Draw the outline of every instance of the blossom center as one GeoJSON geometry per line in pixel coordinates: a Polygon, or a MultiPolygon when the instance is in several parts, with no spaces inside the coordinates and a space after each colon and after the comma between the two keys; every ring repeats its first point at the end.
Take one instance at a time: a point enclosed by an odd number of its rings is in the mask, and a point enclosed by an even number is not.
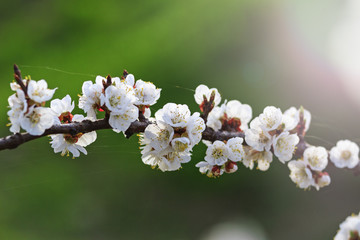
{"type": "Polygon", "coordinates": [[[214,149],[212,153],[212,156],[216,159],[220,158],[224,156],[223,149],[216,148],[218,149],[214,149]]]}
{"type": "Polygon", "coordinates": [[[266,126],[269,128],[271,128],[275,125],[276,121],[274,119],[270,119],[268,118],[266,122],[266,126]]]}
{"type": "Polygon", "coordinates": [[[158,138],[159,141],[167,141],[170,137],[170,132],[167,130],[161,129],[159,133],[157,138],[158,138]]]}
{"type": "Polygon", "coordinates": [[[316,156],[312,156],[308,158],[309,163],[314,166],[317,166],[319,163],[319,157],[315,155],[316,156]]]}
{"type": "Polygon", "coordinates": [[[115,107],[120,104],[121,96],[112,96],[111,98],[110,96],[109,102],[112,107],[115,107]]]}
{"type": "Polygon", "coordinates": [[[33,111],[33,112],[30,116],[29,118],[31,123],[33,124],[37,124],[40,120],[41,114],[40,114],[35,111],[33,111]]]}
{"type": "MultiPolygon", "coordinates": [[[[37,89],[33,91],[35,92],[32,93],[33,96],[37,96],[42,97],[44,94],[41,93],[43,92],[39,91],[39,89],[37,89]]],[[[42,88],[41,91],[42,89],[43,90],[42,88]]]]}
{"type": "Polygon", "coordinates": [[[168,153],[168,154],[164,156],[169,162],[174,162],[175,158],[178,156],[175,152],[172,152],[168,153]]]}
{"type": "Polygon", "coordinates": [[[73,116],[70,112],[66,112],[62,113],[59,117],[59,120],[63,123],[71,123],[73,116]]]}
{"type": "Polygon", "coordinates": [[[294,175],[298,180],[300,182],[304,180],[308,177],[306,172],[305,168],[301,168],[303,169],[300,169],[294,173],[294,175]]]}
{"type": "Polygon", "coordinates": [[[350,151],[346,150],[344,150],[343,152],[342,150],[341,157],[342,158],[345,160],[349,160],[350,159],[352,154],[351,153],[350,151]]]}
{"type": "Polygon", "coordinates": [[[181,152],[185,151],[188,147],[188,144],[186,143],[184,143],[180,141],[176,141],[174,145],[175,145],[174,148],[176,151],[181,152]]]}
{"type": "Polygon", "coordinates": [[[267,137],[263,131],[261,131],[261,133],[259,135],[259,142],[262,144],[267,144],[265,143],[269,142],[269,138],[267,137]]]}
{"type": "Polygon", "coordinates": [[[175,124],[180,123],[184,121],[184,117],[183,115],[179,113],[175,113],[173,116],[173,118],[171,118],[172,123],[175,124]]]}
{"type": "Polygon", "coordinates": [[[277,141],[276,145],[280,151],[284,151],[289,150],[290,146],[289,140],[288,142],[287,140],[283,138],[279,138],[277,141]]]}

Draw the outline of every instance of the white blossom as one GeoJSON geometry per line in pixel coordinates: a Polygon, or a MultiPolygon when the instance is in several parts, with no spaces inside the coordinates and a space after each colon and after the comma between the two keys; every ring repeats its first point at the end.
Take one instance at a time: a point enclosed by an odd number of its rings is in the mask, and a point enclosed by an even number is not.
{"type": "Polygon", "coordinates": [[[198,86],[195,91],[194,97],[197,104],[200,105],[203,103],[204,99],[205,97],[209,103],[211,95],[214,91],[214,106],[218,106],[221,101],[221,96],[216,88],[212,88],[210,89],[205,85],[202,84],[198,86]]]}
{"type": "Polygon", "coordinates": [[[228,140],[226,145],[228,146],[229,152],[229,159],[234,162],[238,162],[242,160],[244,157],[245,153],[243,147],[243,139],[238,137],[236,137],[228,140]]]}
{"type": "Polygon", "coordinates": [[[128,74],[123,82],[127,85],[131,87],[134,87],[135,83],[135,78],[133,74],[128,74]]]}
{"type": "Polygon", "coordinates": [[[322,173],[323,172],[318,172],[316,178],[315,176],[315,181],[313,181],[313,185],[318,191],[321,188],[329,185],[331,181],[330,177],[326,172],[322,173]]]}
{"type": "Polygon", "coordinates": [[[253,169],[255,161],[256,163],[257,161],[257,169],[261,170],[262,171],[266,171],[268,170],[273,159],[273,155],[272,152],[268,151],[258,151],[247,147],[245,156],[242,162],[243,162],[244,166],[245,166],[250,169],[253,169]]]}
{"type": "Polygon", "coordinates": [[[269,151],[271,147],[273,141],[273,137],[266,131],[261,128],[261,123],[258,117],[256,117],[250,124],[250,129],[246,129],[245,132],[245,140],[247,144],[255,149],[255,150],[260,151],[269,151]]]}
{"type": "Polygon", "coordinates": [[[326,168],[326,167],[328,163],[328,155],[327,150],[323,147],[318,147],[313,146],[306,148],[303,155],[304,157],[304,161],[308,163],[311,169],[315,171],[321,171],[326,168]]]}
{"type": "Polygon", "coordinates": [[[92,81],[85,81],[82,86],[82,96],[80,96],[79,101],[79,108],[84,110],[85,113],[87,113],[87,116],[96,119],[96,110],[97,110],[101,107],[100,102],[100,96],[102,95],[103,87],[102,83],[99,83],[101,78],[103,77],[99,76],[96,79],[98,83],[93,84],[92,81]]]}
{"type": "Polygon", "coordinates": [[[192,147],[200,141],[198,135],[202,133],[204,125],[203,120],[199,117],[199,113],[195,113],[190,117],[190,111],[186,105],[179,105],[170,103],[166,105],[161,109],[155,113],[156,120],[156,124],[151,124],[147,126],[143,134],[141,134],[140,143],[143,145],[142,150],[142,159],[144,163],[154,167],[158,166],[159,169],[163,171],[173,171],[181,168],[181,164],[189,162],[191,159],[191,153],[192,147]],[[175,132],[179,127],[185,129],[186,131],[174,137],[175,132]]]}
{"type": "MultiPolygon", "coordinates": [[[[78,157],[80,156],[80,152],[84,153],[86,156],[87,152],[85,148],[85,147],[95,141],[97,137],[97,135],[95,131],[91,131],[93,132],[85,133],[80,133],[74,136],[69,134],[62,134],[50,135],[51,139],[53,140],[49,143],[51,143],[51,147],[54,148],[54,152],[56,153],[61,152],[62,157],[63,156],[67,154],[72,153],[73,157],[78,157]]],[[[74,115],[73,120],[73,121],[78,122],[82,122],[85,118],[81,115],[74,115]]]]}
{"type": "MultiPolygon", "coordinates": [[[[159,151],[155,150],[150,144],[151,143],[151,139],[147,138],[144,133],[140,133],[139,136],[139,140],[142,157],[142,159],[143,163],[149,165],[153,168],[157,166],[158,162],[162,161],[160,156],[159,151]]],[[[170,148],[168,147],[167,147],[165,151],[168,151],[166,150],[170,148]]]]}
{"type": "Polygon", "coordinates": [[[109,123],[115,132],[124,132],[130,127],[131,123],[135,121],[138,117],[139,112],[138,108],[134,105],[130,105],[125,108],[125,112],[121,113],[122,114],[115,112],[110,112],[109,123]]]}
{"type": "Polygon", "coordinates": [[[334,164],[336,167],[341,168],[347,167],[348,168],[353,168],[359,164],[359,148],[357,144],[348,140],[341,140],[337,142],[336,146],[331,149],[330,152],[330,159],[334,164]]]}
{"type": "Polygon", "coordinates": [[[304,109],[303,108],[299,110],[294,107],[291,107],[284,112],[283,117],[287,118],[284,121],[286,125],[287,123],[289,126],[287,126],[286,130],[292,130],[290,126],[291,125],[292,126],[290,122],[292,120],[288,119],[288,116],[289,117],[293,119],[292,124],[298,124],[298,123],[300,120],[300,111],[303,111],[304,116],[305,128],[305,132],[307,132],[310,126],[311,120],[311,114],[308,110],[304,109]]]}
{"type": "Polygon", "coordinates": [[[223,167],[220,167],[216,165],[212,165],[210,164],[206,161],[202,161],[196,164],[196,168],[197,166],[202,174],[206,174],[209,177],[217,177],[222,175],[225,171],[223,167]]]}
{"type": "Polygon", "coordinates": [[[273,139],[273,143],[274,153],[277,158],[283,163],[292,159],[293,154],[295,150],[296,145],[299,143],[299,137],[295,134],[289,134],[289,132],[282,132],[282,133],[273,139]]]}
{"type": "Polygon", "coordinates": [[[304,109],[303,108],[304,114],[305,130],[305,132],[307,132],[310,126],[311,120],[311,114],[308,110],[304,109]]]}
{"type": "Polygon", "coordinates": [[[228,159],[230,154],[230,151],[228,147],[224,142],[216,140],[214,143],[207,148],[205,159],[210,165],[216,165],[220,166],[224,164],[228,159]]]}
{"type": "Polygon", "coordinates": [[[181,163],[186,163],[190,161],[191,159],[191,154],[188,152],[182,152],[170,151],[167,153],[162,155],[161,162],[158,163],[158,166],[160,170],[165,171],[173,171],[177,170],[181,168],[181,163]]]}
{"type": "Polygon", "coordinates": [[[199,113],[197,112],[195,112],[189,119],[186,127],[186,131],[189,139],[190,139],[191,143],[193,146],[199,143],[202,138],[202,133],[205,129],[206,127],[203,119],[201,118],[199,113]]]}
{"type": "Polygon", "coordinates": [[[137,105],[141,105],[150,106],[155,104],[160,97],[160,95],[161,89],[157,89],[155,85],[154,84],[150,82],[146,82],[141,80],[137,80],[134,88],[135,94],[135,95],[137,99],[135,103],[137,105]]]}
{"type": "Polygon", "coordinates": [[[296,124],[296,126],[299,121],[299,110],[295,107],[290,107],[290,108],[284,111],[283,116],[286,116],[292,118],[296,124]]]}
{"type": "Polygon", "coordinates": [[[146,107],[143,114],[145,118],[150,118],[151,116],[151,112],[150,108],[146,107]]]}
{"type": "Polygon", "coordinates": [[[221,119],[224,115],[226,107],[226,106],[227,105],[223,104],[219,107],[214,107],[211,112],[210,112],[208,116],[206,125],[211,128],[215,130],[216,131],[220,129],[221,129],[222,125],[221,119]]]}
{"type": "Polygon", "coordinates": [[[199,170],[202,174],[206,174],[209,170],[210,171],[213,166],[214,165],[210,165],[207,161],[202,161],[198,163],[195,166],[199,168],[199,170]]]}
{"type": "Polygon", "coordinates": [[[74,108],[74,102],[71,101],[71,97],[68,95],[67,95],[62,99],[55,99],[51,101],[50,106],[51,109],[54,113],[54,123],[56,124],[60,124],[60,122],[59,118],[63,117],[62,116],[70,114],[74,108]]]}
{"type": "MultiPolygon", "coordinates": [[[[16,82],[11,82],[10,85],[11,90],[15,91],[20,90],[22,91],[22,89],[20,85],[16,82]]],[[[24,85],[25,87],[27,83],[27,79],[23,79],[22,82],[24,85]]]]}
{"type": "Polygon", "coordinates": [[[252,117],[252,110],[250,106],[246,104],[242,104],[238,101],[236,100],[232,100],[228,102],[226,102],[219,107],[216,107],[209,113],[208,118],[207,125],[215,130],[217,130],[221,129],[222,125],[222,121],[226,120],[227,122],[237,120],[239,120],[240,128],[240,130],[244,130],[248,128],[248,124],[252,117]]]}
{"type": "Polygon", "coordinates": [[[141,158],[144,164],[149,165],[153,168],[155,168],[161,160],[161,158],[159,154],[149,145],[146,145],[141,148],[142,150],[141,152],[142,156],[141,158]]]}
{"type": "MultiPolygon", "coordinates": [[[[321,170],[317,170],[313,169],[313,164],[309,163],[307,157],[306,159],[304,155],[304,160],[300,159],[301,160],[293,160],[289,162],[288,166],[291,172],[290,177],[294,183],[296,183],[299,188],[307,189],[313,186],[318,190],[321,188],[329,185],[331,181],[329,174],[326,172],[321,172],[321,170]]],[[[322,155],[322,151],[320,147],[315,147],[309,151],[311,152],[306,153],[312,157],[316,156],[320,157],[322,155]]],[[[320,165],[316,166],[321,168],[320,165]]]]}
{"type": "Polygon", "coordinates": [[[165,123],[173,127],[178,127],[182,128],[185,127],[190,119],[190,111],[187,105],[184,104],[184,105],[172,103],[167,103],[163,108],[159,110],[155,113],[155,117],[158,123],[160,122],[165,123]]]}
{"type": "Polygon", "coordinates": [[[238,169],[237,163],[232,161],[229,161],[225,163],[224,167],[225,167],[224,169],[226,173],[233,173],[237,171],[238,169]]]}
{"type": "Polygon", "coordinates": [[[281,123],[283,127],[283,130],[286,131],[290,131],[296,128],[297,124],[298,126],[299,119],[285,114],[283,114],[282,119],[282,123],[281,123]]]}
{"type": "Polygon", "coordinates": [[[261,124],[261,126],[265,131],[269,131],[277,129],[280,124],[281,124],[282,120],[282,113],[280,109],[273,106],[269,106],[264,109],[263,113],[259,115],[259,120],[261,124]]]}
{"type": "Polygon", "coordinates": [[[306,189],[313,185],[314,181],[312,174],[309,168],[307,168],[306,162],[305,162],[301,160],[293,160],[288,163],[288,166],[291,172],[290,173],[290,177],[293,182],[296,183],[299,188],[306,189]]]}
{"type": "Polygon", "coordinates": [[[29,134],[34,135],[40,135],[44,133],[46,129],[50,128],[53,125],[54,121],[54,115],[53,111],[49,108],[33,106],[29,108],[28,113],[25,114],[20,120],[21,127],[29,133],[29,134]]]}
{"type": "Polygon", "coordinates": [[[171,141],[171,145],[174,151],[179,153],[181,152],[185,152],[190,153],[188,152],[192,149],[191,144],[189,139],[185,137],[178,137],[180,138],[176,138],[171,141]]]}
{"type": "Polygon", "coordinates": [[[123,83],[122,83],[117,87],[112,85],[106,88],[105,92],[106,93],[101,95],[100,99],[100,103],[101,107],[104,103],[106,106],[112,113],[121,114],[125,113],[131,105],[135,103],[136,99],[135,95],[133,91],[133,90],[123,83]]]}
{"type": "Polygon", "coordinates": [[[67,136],[69,138],[65,138],[63,134],[57,134],[55,135],[50,135],[51,139],[53,140],[49,143],[51,143],[51,147],[54,149],[54,153],[62,152],[61,153],[62,157],[63,156],[69,153],[69,152],[72,153],[73,157],[78,157],[80,156],[80,152],[84,153],[86,156],[87,152],[86,149],[83,147],[74,143],[76,141],[72,139],[71,135],[67,136]]]}
{"type": "Polygon", "coordinates": [[[340,228],[335,237],[334,236],[334,240],[342,240],[359,239],[360,235],[360,214],[358,215],[353,214],[352,216],[347,217],[345,221],[340,224],[340,228]]]}
{"type": "MultiPolygon", "coordinates": [[[[184,152],[177,152],[173,150],[170,146],[162,150],[158,151],[153,148],[148,144],[146,144],[143,148],[141,154],[142,152],[142,161],[146,164],[152,166],[153,168],[157,166],[162,171],[172,171],[177,170],[181,168],[181,163],[186,163],[190,161],[191,160],[190,153],[186,151],[184,152]]],[[[149,142],[148,138],[147,140],[141,142],[143,143],[149,142]]]]}
{"type": "Polygon", "coordinates": [[[157,165],[161,171],[172,171],[177,170],[181,168],[181,164],[189,162],[191,159],[191,154],[190,152],[191,148],[190,144],[190,140],[184,137],[177,138],[172,140],[174,133],[173,128],[169,126],[164,124],[158,125],[154,124],[150,124],[145,130],[144,134],[140,134],[140,144],[144,146],[141,147],[142,161],[146,164],[152,166],[154,169],[157,165]]]}
{"type": "MultiPolygon", "coordinates": [[[[96,75],[95,84],[96,84],[103,87],[104,85],[104,81],[107,85],[107,78],[103,77],[99,75],[97,77],[96,75]]],[[[120,78],[118,77],[112,77],[111,80],[111,84],[115,86],[118,86],[121,82],[120,78]]]]}
{"type": "Polygon", "coordinates": [[[11,124],[10,131],[14,133],[16,133],[20,132],[20,121],[27,109],[27,102],[25,98],[24,92],[22,90],[18,90],[16,94],[11,95],[8,99],[9,107],[11,108],[7,113],[8,116],[11,124]]]}
{"type": "Polygon", "coordinates": [[[99,86],[103,86],[103,82],[107,83],[107,78],[103,77],[99,75],[97,76],[96,76],[95,80],[95,84],[97,84],[99,86]]]}
{"type": "Polygon", "coordinates": [[[33,100],[38,103],[41,103],[50,100],[53,96],[54,93],[56,89],[48,89],[48,86],[46,81],[45,80],[33,81],[35,80],[30,80],[28,83],[27,89],[27,93],[29,97],[33,100]]]}
{"type": "Polygon", "coordinates": [[[255,163],[257,159],[257,158],[252,156],[253,153],[257,153],[259,152],[255,150],[251,148],[253,147],[248,146],[244,146],[245,156],[242,162],[244,166],[250,169],[251,171],[254,167],[255,163]]]}
{"type": "Polygon", "coordinates": [[[146,144],[148,144],[153,148],[159,151],[167,148],[173,138],[174,132],[173,128],[168,125],[164,124],[159,125],[155,124],[151,124],[146,127],[146,128],[144,132],[144,136],[150,141],[146,144]]]}
{"type": "Polygon", "coordinates": [[[68,95],[67,95],[62,99],[55,99],[51,101],[50,106],[50,107],[54,112],[56,116],[60,116],[62,113],[71,112],[74,108],[74,102],[71,101],[71,97],[68,95]]]}
{"type": "Polygon", "coordinates": [[[241,129],[243,130],[248,128],[248,124],[250,121],[252,117],[252,108],[247,104],[243,104],[237,100],[232,100],[228,102],[227,102],[226,106],[225,111],[226,114],[229,119],[234,118],[240,119],[241,123],[241,129]]]}
{"type": "Polygon", "coordinates": [[[273,156],[272,152],[268,151],[265,151],[261,152],[257,153],[259,154],[254,154],[253,157],[256,156],[257,162],[258,163],[257,168],[262,171],[266,171],[268,170],[273,159],[273,156]]]}

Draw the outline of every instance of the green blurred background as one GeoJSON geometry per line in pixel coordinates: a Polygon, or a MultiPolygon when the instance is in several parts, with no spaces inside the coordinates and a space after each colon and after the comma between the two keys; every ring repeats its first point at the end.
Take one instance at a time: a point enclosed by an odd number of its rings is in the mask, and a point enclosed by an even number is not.
{"type": "MultiPolygon", "coordinates": [[[[284,110],[290,107],[303,105],[313,113],[313,120],[307,141],[330,148],[340,139],[349,139],[359,142],[359,107],[348,95],[327,57],[325,43],[341,2],[334,0],[299,1],[201,0],[163,1],[159,0],[145,1],[136,0],[120,1],[39,1],[1,0],[0,5],[0,70],[1,136],[8,135],[7,120],[7,99],[12,93],[8,85],[12,78],[12,64],[18,63],[24,75],[30,75],[35,80],[46,79],[51,88],[58,87],[54,98],[61,98],[69,93],[78,104],[77,97],[85,80],[94,80],[97,74],[119,76],[125,68],[137,78],[153,82],[162,89],[162,97],[152,109],[153,113],[167,102],[187,103],[192,111],[199,111],[192,96],[197,85],[202,84],[218,88],[224,99],[237,99],[252,106],[255,117],[268,105],[279,106],[284,110]]],[[[360,178],[347,171],[328,167],[333,183],[319,192],[300,190],[290,181],[288,168],[275,159],[268,172],[251,171],[242,166],[235,174],[225,175],[218,179],[210,179],[200,174],[194,165],[203,159],[206,148],[201,144],[195,147],[192,160],[179,171],[162,173],[142,163],[137,138],[125,139],[122,134],[104,130],[98,132],[98,140],[88,147],[88,155],[73,159],[54,154],[47,137],[30,142],[14,150],[0,152],[0,239],[24,239],[31,240],[54,239],[82,240],[97,239],[229,239],[226,234],[234,234],[240,239],[294,239],[332,239],[344,217],[360,210],[360,178]]]]}

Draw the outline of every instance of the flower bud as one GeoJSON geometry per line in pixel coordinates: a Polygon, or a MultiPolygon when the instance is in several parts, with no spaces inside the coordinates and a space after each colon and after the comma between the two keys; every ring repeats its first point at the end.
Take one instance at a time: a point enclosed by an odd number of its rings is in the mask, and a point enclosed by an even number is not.
{"type": "Polygon", "coordinates": [[[233,173],[237,171],[238,169],[237,163],[236,162],[228,161],[225,165],[225,172],[228,173],[233,173]]]}

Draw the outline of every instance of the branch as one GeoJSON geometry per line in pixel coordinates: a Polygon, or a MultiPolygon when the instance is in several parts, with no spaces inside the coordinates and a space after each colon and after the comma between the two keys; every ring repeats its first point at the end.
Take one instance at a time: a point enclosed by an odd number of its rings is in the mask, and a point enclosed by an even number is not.
{"type": "MultiPolygon", "coordinates": [[[[107,119],[102,119],[95,121],[85,120],[81,122],[76,122],[65,124],[55,125],[48,129],[41,135],[37,136],[31,135],[28,133],[19,133],[7,136],[0,139],[0,150],[9,149],[13,149],[26,142],[40,138],[46,136],[54,134],[66,134],[75,135],[79,133],[85,133],[105,129],[113,129],[109,124],[107,119]]],[[[244,137],[244,133],[242,132],[215,131],[212,129],[207,127],[203,133],[203,140],[208,140],[212,142],[216,140],[227,140],[234,137],[244,137]]],[[[141,121],[136,121],[131,124],[129,128],[125,133],[127,138],[131,137],[133,134],[137,133],[144,132],[145,128],[151,123],[149,120],[145,119],[141,121]]]]}
{"type": "Polygon", "coordinates": [[[67,124],[55,125],[48,129],[41,135],[36,136],[28,133],[19,133],[5,137],[0,140],[0,150],[9,149],[13,149],[26,142],[40,138],[46,136],[54,134],[68,134],[75,135],[79,133],[84,133],[102,129],[111,129],[110,125],[109,125],[107,120],[103,119],[92,122],[89,120],[85,120],[81,122],[76,122],[67,124]]]}
{"type": "MultiPolygon", "coordinates": [[[[211,128],[207,127],[206,127],[205,131],[202,134],[202,139],[204,140],[208,140],[212,142],[216,141],[217,140],[221,141],[236,137],[244,138],[245,136],[244,132],[237,132],[221,131],[223,130],[216,131],[211,128]]],[[[248,145],[245,143],[244,141],[244,145],[248,145]]]]}

